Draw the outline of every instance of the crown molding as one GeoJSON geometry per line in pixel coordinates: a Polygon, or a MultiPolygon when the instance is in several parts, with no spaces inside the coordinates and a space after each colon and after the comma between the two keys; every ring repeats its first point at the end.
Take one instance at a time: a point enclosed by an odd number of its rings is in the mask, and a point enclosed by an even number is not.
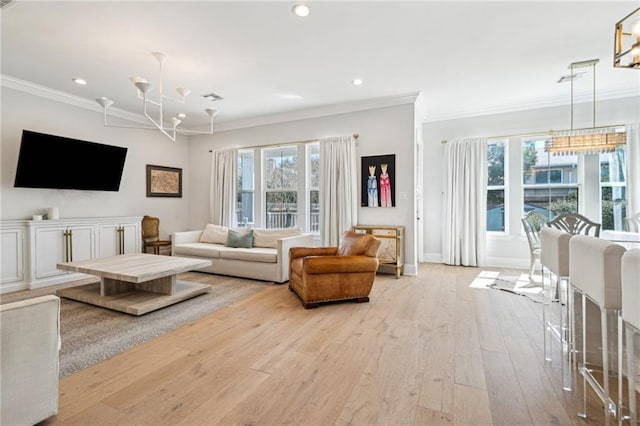
{"type": "MultiPolygon", "coordinates": [[[[439,113],[427,113],[423,123],[437,122],[442,121],[476,117],[481,116],[514,112],[562,106],[569,105],[566,96],[557,96],[528,102],[484,108],[461,110],[439,113]]],[[[596,102],[631,97],[640,96],[640,91],[633,89],[620,90],[597,93],[596,102]]],[[[593,102],[593,95],[584,95],[574,96],[574,103],[578,104],[583,103],[589,103],[593,102]]]]}
{"type": "MultiPolygon", "coordinates": [[[[94,101],[81,97],[46,87],[41,85],[2,74],[0,74],[0,86],[19,91],[36,96],[52,100],[70,105],[103,114],[103,109],[94,101]]],[[[109,107],[109,116],[136,123],[147,124],[148,120],[143,115],[133,113],[114,107],[109,107]]]]}
{"type": "Polygon", "coordinates": [[[406,94],[341,103],[302,109],[280,113],[258,116],[245,119],[233,120],[222,122],[216,125],[216,131],[225,131],[280,123],[321,117],[387,107],[415,103],[421,92],[412,92],[406,94]]]}

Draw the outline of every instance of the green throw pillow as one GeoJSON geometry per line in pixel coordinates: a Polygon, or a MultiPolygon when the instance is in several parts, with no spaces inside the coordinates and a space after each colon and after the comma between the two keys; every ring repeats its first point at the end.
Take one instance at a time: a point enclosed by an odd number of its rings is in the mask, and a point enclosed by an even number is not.
{"type": "Polygon", "coordinates": [[[229,247],[240,248],[252,248],[253,244],[253,229],[242,233],[229,229],[226,242],[225,246],[229,247]]]}

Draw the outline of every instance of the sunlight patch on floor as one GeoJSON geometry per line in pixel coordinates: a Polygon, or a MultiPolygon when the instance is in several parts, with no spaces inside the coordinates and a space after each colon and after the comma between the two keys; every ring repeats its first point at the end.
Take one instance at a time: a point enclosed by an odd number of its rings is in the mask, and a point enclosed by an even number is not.
{"type": "Polygon", "coordinates": [[[485,289],[494,283],[496,278],[501,274],[497,271],[481,271],[475,279],[471,283],[469,287],[472,288],[485,289]]]}

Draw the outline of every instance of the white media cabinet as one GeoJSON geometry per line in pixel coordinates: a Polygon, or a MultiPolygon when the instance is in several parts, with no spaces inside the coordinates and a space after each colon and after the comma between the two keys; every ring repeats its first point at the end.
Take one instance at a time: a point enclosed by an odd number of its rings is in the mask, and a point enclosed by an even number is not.
{"type": "Polygon", "coordinates": [[[59,270],[56,266],[58,263],[69,262],[128,253],[140,253],[142,245],[141,240],[141,217],[102,217],[47,220],[12,220],[0,221],[0,234],[1,248],[0,293],[26,289],[33,289],[80,279],[88,275],[59,270]]]}

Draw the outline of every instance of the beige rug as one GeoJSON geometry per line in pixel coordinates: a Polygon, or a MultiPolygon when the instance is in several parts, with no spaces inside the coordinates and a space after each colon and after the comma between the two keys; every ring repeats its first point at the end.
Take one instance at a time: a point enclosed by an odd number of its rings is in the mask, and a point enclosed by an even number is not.
{"type": "MultiPolygon", "coordinates": [[[[62,344],[60,355],[60,379],[79,370],[95,364],[142,343],[189,323],[221,308],[258,292],[273,284],[265,282],[193,272],[179,274],[179,279],[211,285],[212,291],[196,297],[138,317],[67,299],[61,299],[60,325],[62,344]]],[[[0,303],[5,303],[46,294],[53,294],[62,286],[54,286],[32,291],[22,291],[0,297],[0,303]]],[[[92,282],[84,280],[73,284],[65,284],[64,287],[92,282]]]]}

